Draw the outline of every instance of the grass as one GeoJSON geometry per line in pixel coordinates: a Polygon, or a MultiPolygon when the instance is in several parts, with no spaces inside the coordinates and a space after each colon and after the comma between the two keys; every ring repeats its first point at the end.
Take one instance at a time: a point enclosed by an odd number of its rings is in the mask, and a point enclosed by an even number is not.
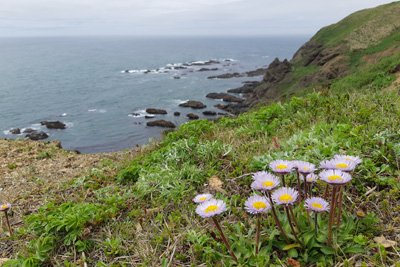
{"type": "MultiPolygon", "coordinates": [[[[10,216],[14,220],[12,237],[8,237],[6,227],[0,238],[0,257],[11,258],[2,266],[236,266],[235,262],[221,241],[221,237],[209,222],[195,214],[196,205],[191,200],[199,193],[210,192],[227,203],[228,210],[218,219],[241,266],[369,266],[399,266],[400,194],[400,103],[399,88],[385,89],[394,82],[400,63],[400,53],[385,58],[373,65],[356,69],[353,74],[332,81],[296,92],[296,96],[268,106],[262,106],[233,118],[225,117],[216,122],[204,120],[190,122],[180,126],[179,130],[167,133],[161,141],[127,153],[128,162],[106,156],[101,162],[71,179],[67,179],[56,187],[44,182],[48,177],[34,175],[33,171],[24,177],[33,189],[17,196],[8,196],[15,205],[10,216]],[[359,155],[364,160],[352,174],[353,180],[346,187],[343,203],[343,219],[339,227],[334,227],[334,247],[327,246],[324,235],[314,236],[314,231],[301,207],[295,209],[300,227],[305,230],[299,235],[304,247],[299,246],[289,234],[290,244],[285,243],[271,216],[264,216],[261,225],[260,254],[254,254],[255,219],[244,211],[244,202],[253,191],[250,186],[252,173],[269,169],[269,163],[276,159],[302,160],[317,164],[323,160],[332,158],[336,154],[359,155]],[[392,245],[386,247],[374,238],[382,236],[392,245]],[[30,209],[24,208],[27,201],[30,209]]],[[[33,162],[53,162],[64,153],[61,149],[39,150],[31,156],[33,162]]],[[[315,67],[294,69],[298,78],[319,70],[315,67]]],[[[313,188],[313,195],[324,195],[325,185],[319,181],[313,188]]],[[[327,218],[323,216],[317,221],[322,234],[328,231],[327,218]]],[[[5,165],[8,172],[20,171],[21,165],[10,162],[5,165]]],[[[282,227],[289,232],[290,227],[283,214],[277,214],[283,221],[282,227]]],[[[76,156],[65,152],[65,167],[76,156]]],[[[378,46],[362,53],[373,53],[387,46],[378,46]]],[[[291,173],[286,180],[293,184],[297,177],[291,173]]]]}
{"type": "MultiPolygon", "coordinates": [[[[201,219],[194,214],[195,206],[191,200],[197,193],[211,191],[229,204],[229,212],[222,217],[222,224],[236,253],[241,255],[242,264],[279,264],[294,259],[301,265],[315,265],[322,260],[311,255],[325,253],[323,266],[333,266],[347,259],[350,265],[357,261],[383,266],[400,260],[396,253],[400,248],[381,248],[372,238],[383,234],[387,239],[396,241],[396,232],[400,227],[400,220],[398,216],[399,192],[400,133],[398,129],[400,117],[400,98],[396,91],[384,91],[377,89],[365,88],[351,92],[312,93],[302,98],[292,98],[288,103],[279,103],[263,107],[235,118],[223,118],[217,123],[204,120],[191,122],[181,126],[180,130],[168,134],[161,143],[156,144],[156,149],[144,153],[122,169],[106,162],[100,168],[93,168],[91,172],[76,179],[62,188],[70,196],[62,199],[57,192],[42,194],[48,199],[47,204],[31,215],[25,216],[25,223],[16,232],[11,240],[5,237],[0,240],[2,244],[11,244],[12,248],[7,256],[17,258],[8,262],[8,266],[78,266],[85,263],[91,266],[193,266],[204,263],[212,267],[221,263],[231,264],[226,249],[211,234],[207,221],[201,219]],[[315,163],[342,153],[358,155],[364,160],[354,174],[354,179],[344,200],[345,223],[351,225],[340,239],[341,248],[345,253],[316,245],[325,240],[317,240],[305,250],[296,247],[286,250],[278,243],[271,241],[282,238],[265,220],[262,224],[262,259],[252,256],[253,219],[248,216],[244,217],[243,202],[249,194],[250,173],[268,169],[268,163],[274,159],[300,159],[315,163]],[[208,184],[211,176],[217,176],[223,183],[220,193],[208,184]],[[367,218],[360,223],[354,215],[359,208],[367,212],[367,218]],[[358,242],[351,241],[356,236],[358,242]]],[[[321,183],[314,188],[314,194],[321,194],[324,189],[321,183]]]]}

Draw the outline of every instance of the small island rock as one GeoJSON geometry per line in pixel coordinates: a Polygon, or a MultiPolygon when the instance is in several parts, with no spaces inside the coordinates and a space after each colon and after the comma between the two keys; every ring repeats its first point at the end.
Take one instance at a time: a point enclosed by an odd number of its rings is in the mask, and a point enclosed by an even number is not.
{"type": "Polygon", "coordinates": [[[202,103],[198,101],[190,100],[184,103],[179,104],[179,106],[184,107],[190,107],[196,109],[201,109],[206,107],[207,106],[202,103]]]}
{"type": "Polygon", "coordinates": [[[26,135],[26,139],[27,138],[31,140],[40,140],[48,138],[49,136],[48,134],[42,131],[32,131],[32,132],[26,135]]]}
{"type": "Polygon", "coordinates": [[[18,128],[14,128],[10,130],[10,133],[13,134],[21,134],[21,130],[18,128]]]}
{"type": "Polygon", "coordinates": [[[158,126],[166,128],[174,128],[176,127],[175,124],[169,121],[161,120],[157,120],[155,121],[147,122],[146,125],[149,126],[158,126]]]}
{"type": "Polygon", "coordinates": [[[162,109],[149,108],[145,110],[147,111],[146,112],[150,114],[167,114],[167,111],[162,109]]]}
{"type": "Polygon", "coordinates": [[[190,113],[186,115],[189,119],[194,120],[199,119],[199,116],[195,114],[191,113],[190,113]]]}
{"type": "Polygon", "coordinates": [[[45,126],[49,129],[64,129],[66,128],[66,124],[63,123],[59,121],[41,121],[40,123],[45,126]]]}

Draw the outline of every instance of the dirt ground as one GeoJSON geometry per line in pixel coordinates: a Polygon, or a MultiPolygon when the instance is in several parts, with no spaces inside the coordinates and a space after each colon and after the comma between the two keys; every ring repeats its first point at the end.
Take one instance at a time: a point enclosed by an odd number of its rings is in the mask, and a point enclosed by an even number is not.
{"type": "MultiPolygon", "coordinates": [[[[8,203],[12,205],[11,223],[14,229],[19,227],[23,222],[22,217],[35,211],[47,201],[42,197],[50,192],[62,195],[66,184],[75,178],[79,177],[88,173],[92,168],[101,166],[103,161],[119,163],[129,161],[133,159],[137,153],[135,149],[111,153],[87,154],[80,154],[62,149],[61,144],[58,140],[50,142],[23,140],[14,140],[0,139],[0,205],[8,203]]],[[[3,229],[7,229],[4,216],[0,216],[0,236],[4,235],[3,229]]]]}

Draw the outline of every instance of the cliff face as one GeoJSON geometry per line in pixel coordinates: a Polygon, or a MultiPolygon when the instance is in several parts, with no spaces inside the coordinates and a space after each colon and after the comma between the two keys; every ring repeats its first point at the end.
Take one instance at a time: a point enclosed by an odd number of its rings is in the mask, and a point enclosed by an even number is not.
{"type": "Polygon", "coordinates": [[[389,4],[356,12],[336,24],[323,28],[297,51],[290,61],[275,59],[268,67],[261,83],[249,94],[244,102],[238,105],[229,105],[228,110],[238,113],[245,111],[260,103],[270,103],[285,94],[289,94],[297,90],[326,82],[332,79],[344,77],[355,70],[376,62],[382,57],[399,50],[400,42],[400,1],[389,4]],[[357,62],[353,59],[364,53],[374,60],[367,61],[363,58],[357,62]],[[373,51],[372,46],[378,51],[373,51]]]}

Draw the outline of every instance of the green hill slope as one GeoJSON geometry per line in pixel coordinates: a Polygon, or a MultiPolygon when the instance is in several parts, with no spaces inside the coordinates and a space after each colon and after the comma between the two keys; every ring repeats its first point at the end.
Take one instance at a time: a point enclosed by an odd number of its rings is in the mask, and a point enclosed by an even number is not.
{"type": "MultiPolygon", "coordinates": [[[[302,47],[291,62],[276,63],[273,68],[291,68],[276,86],[280,94],[259,95],[261,101],[254,103],[253,109],[234,118],[221,118],[218,122],[203,120],[183,124],[178,131],[167,133],[162,141],[137,150],[137,158],[125,164],[115,163],[108,159],[55,190],[46,186],[42,179],[33,176],[28,182],[37,184],[40,189],[25,195],[7,197],[13,205],[11,216],[14,235],[10,238],[6,233],[8,228],[3,224],[4,232],[0,232],[0,256],[10,258],[5,266],[311,266],[397,266],[400,261],[399,246],[400,212],[400,83],[398,79],[400,60],[396,29],[379,42],[370,43],[367,48],[352,50],[346,41],[353,32],[379,17],[377,13],[388,12],[399,7],[399,2],[353,14],[364,19],[356,28],[351,15],[341,23],[323,29],[309,43],[302,47]],[[341,212],[336,214],[306,212],[304,204],[293,204],[293,212],[298,224],[291,223],[284,212],[284,207],[276,205],[282,230],[278,226],[272,213],[257,216],[246,211],[245,203],[250,195],[263,195],[251,187],[253,173],[272,170],[269,165],[272,160],[303,160],[316,165],[339,154],[358,156],[363,160],[351,174],[353,179],[339,190],[344,192],[340,200],[336,199],[333,189],[320,179],[310,188],[313,196],[325,197],[326,192],[341,205],[341,212]],[[193,198],[199,193],[210,193],[227,204],[227,209],[213,221],[197,216],[193,198]],[[346,63],[345,73],[326,80],[318,80],[322,72],[329,73],[327,67],[333,67],[338,61],[346,63]],[[259,254],[255,253],[258,219],[260,217],[259,254]],[[27,203],[47,203],[36,209],[23,209],[27,203]],[[220,224],[232,251],[228,250],[218,229],[220,224]],[[346,51],[329,60],[327,51],[346,51]],[[264,100],[270,102],[278,97],[283,101],[265,105],[264,100]],[[304,86],[314,79],[319,82],[311,86],[304,86]],[[344,25],[352,24],[352,29],[347,30],[344,25]],[[341,35],[334,40],[327,37],[341,35]],[[333,239],[327,240],[331,231],[333,239]]],[[[298,190],[296,171],[286,175],[287,185],[298,190]]],[[[264,86],[271,83],[273,72],[266,75],[264,86]]]]}

